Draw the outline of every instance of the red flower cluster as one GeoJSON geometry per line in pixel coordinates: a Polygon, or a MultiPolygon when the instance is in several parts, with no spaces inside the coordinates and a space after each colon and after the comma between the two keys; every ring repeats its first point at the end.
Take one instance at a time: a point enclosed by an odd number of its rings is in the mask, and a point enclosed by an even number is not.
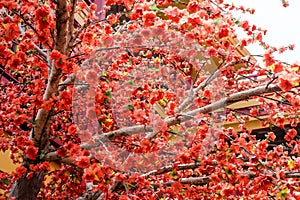
{"type": "Polygon", "coordinates": [[[57,68],[58,68],[62,69],[64,73],[68,73],[68,74],[72,72],[73,66],[73,64],[72,63],[67,61],[67,57],[63,54],[59,52],[56,50],[55,50],[51,52],[50,57],[54,62],[57,68]]]}
{"type": "Polygon", "coordinates": [[[284,137],[285,140],[290,141],[294,139],[297,134],[297,131],[294,129],[290,129],[284,137]]]}
{"type": "Polygon", "coordinates": [[[150,11],[145,11],[143,14],[143,15],[142,19],[145,26],[145,27],[149,26],[154,25],[154,20],[156,17],[156,12],[150,11]]]}
{"type": "Polygon", "coordinates": [[[292,82],[283,78],[279,78],[279,86],[282,90],[283,91],[290,91],[294,86],[292,82]]]}
{"type": "Polygon", "coordinates": [[[32,145],[31,145],[27,147],[25,153],[26,151],[26,153],[28,157],[29,158],[33,160],[35,160],[38,152],[38,149],[32,145]]]}
{"type": "Polygon", "coordinates": [[[19,38],[20,33],[19,26],[17,24],[13,23],[7,23],[5,26],[5,30],[4,37],[6,40],[7,41],[12,41],[12,40],[17,38],[18,36],[19,38]]]}
{"type": "Polygon", "coordinates": [[[48,28],[49,22],[49,16],[50,12],[48,7],[43,5],[44,6],[40,6],[35,12],[35,18],[37,22],[38,28],[38,29],[43,30],[48,28]]]}
{"type": "Polygon", "coordinates": [[[86,168],[90,165],[90,161],[89,157],[85,156],[81,156],[76,159],[76,163],[78,166],[78,167],[82,168],[86,168]]]}

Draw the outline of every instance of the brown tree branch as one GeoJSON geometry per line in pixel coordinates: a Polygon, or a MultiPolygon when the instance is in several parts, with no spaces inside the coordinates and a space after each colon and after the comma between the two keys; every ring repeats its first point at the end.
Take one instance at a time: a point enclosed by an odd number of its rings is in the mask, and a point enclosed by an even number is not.
{"type": "Polygon", "coordinates": [[[59,92],[65,90],[68,85],[73,84],[76,78],[75,74],[70,74],[66,80],[59,84],[58,90],[59,92]]]}
{"type": "Polygon", "coordinates": [[[72,52],[74,48],[77,45],[75,44],[74,43],[81,33],[87,28],[90,23],[91,23],[89,19],[88,19],[83,26],[81,26],[79,30],[78,30],[73,34],[70,36],[70,38],[67,49],[68,51],[72,52]]]}
{"type": "MultiPolygon", "coordinates": [[[[56,21],[57,34],[55,44],[55,49],[61,53],[65,53],[66,46],[67,28],[68,26],[67,21],[68,17],[67,6],[67,0],[60,0],[57,4],[56,13],[56,17],[57,23],[56,21]]],[[[44,128],[46,125],[49,114],[49,112],[42,108],[38,112],[36,119],[37,123],[33,130],[31,134],[32,139],[37,147],[41,147],[42,149],[45,148],[41,146],[37,143],[40,141],[44,144],[48,143],[46,142],[48,141],[43,141],[42,137],[44,128]]],[[[60,78],[61,73],[61,69],[56,68],[53,63],[53,65],[50,74],[48,78],[48,84],[47,82],[46,90],[43,97],[44,100],[49,100],[52,96],[52,95],[57,93],[58,91],[58,86],[60,78]]],[[[47,136],[44,137],[47,138],[47,136]]]]}
{"type": "Polygon", "coordinates": [[[170,165],[165,166],[157,170],[153,170],[141,175],[143,177],[148,178],[149,176],[153,176],[163,174],[171,171],[175,169],[178,170],[194,169],[202,165],[200,164],[202,163],[191,163],[187,164],[179,164],[178,166],[170,165]]]}
{"type": "Polygon", "coordinates": [[[200,185],[204,185],[210,183],[211,181],[212,180],[208,177],[190,177],[188,178],[181,178],[180,180],[176,181],[171,181],[164,183],[163,184],[163,185],[168,186],[170,186],[176,182],[180,182],[182,184],[200,185]]]}
{"type": "MultiPolygon", "coordinates": [[[[28,170],[24,176],[14,183],[11,189],[10,197],[14,197],[18,200],[27,199],[35,199],[40,189],[40,187],[45,175],[45,172],[35,173],[31,179],[26,178],[26,176],[29,171],[28,170]]],[[[31,132],[30,138],[34,143],[35,146],[42,150],[46,147],[49,142],[50,126],[51,121],[50,116],[50,112],[43,109],[39,109],[38,113],[35,119],[36,125],[31,132]]],[[[64,54],[66,53],[66,45],[68,21],[67,0],[58,0],[56,7],[56,34],[55,49],[60,52],[64,54]]],[[[49,100],[53,95],[57,94],[58,90],[58,86],[61,74],[61,69],[56,68],[53,64],[50,74],[48,78],[48,82],[46,88],[43,98],[45,100],[49,100]]],[[[28,167],[30,160],[24,159],[23,166],[28,167]]]]}
{"type": "MultiPolygon", "coordinates": [[[[193,89],[189,95],[175,110],[176,113],[180,113],[182,111],[191,103],[192,103],[197,94],[200,90],[202,90],[214,80],[220,75],[220,69],[217,70],[209,76],[194,89],[193,89]]],[[[228,63],[224,66],[221,68],[225,68],[232,65],[236,63],[236,62],[232,62],[234,61],[228,63]]]]}
{"type": "MultiPolygon", "coordinates": [[[[250,97],[257,96],[262,94],[274,92],[281,90],[278,85],[274,84],[268,86],[267,89],[265,85],[254,88],[244,91],[229,95],[229,96],[215,102],[211,104],[194,110],[186,113],[177,117],[168,118],[164,121],[170,126],[175,125],[191,119],[192,118],[188,116],[194,116],[199,113],[209,113],[216,110],[224,107],[238,101],[246,99],[250,97]]],[[[151,126],[137,125],[138,126],[126,127],[100,135],[98,141],[96,141],[94,145],[86,144],[82,144],[81,147],[86,149],[90,149],[96,146],[99,146],[104,141],[110,140],[124,136],[133,135],[142,132],[150,132],[154,130],[151,126]]],[[[46,156],[49,161],[51,161],[50,157],[51,158],[55,158],[56,161],[58,157],[51,154],[56,154],[56,152],[52,152],[46,155],[46,156]]]]}
{"type": "MultiPolygon", "coordinates": [[[[278,85],[273,84],[266,87],[265,85],[254,88],[244,91],[229,95],[229,96],[219,100],[206,106],[184,113],[178,117],[166,118],[165,121],[169,126],[175,125],[190,120],[192,115],[193,117],[199,113],[206,114],[227,106],[233,103],[246,99],[250,97],[257,96],[262,94],[274,92],[281,90],[278,85]]],[[[124,136],[132,135],[143,132],[153,132],[153,127],[149,126],[141,125],[136,125],[138,126],[126,127],[100,135],[98,141],[96,141],[94,145],[86,144],[81,145],[82,148],[90,149],[94,147],[99,146],[104,141],[110,140],[124,136]]],[[[153,137],[157,134],[153,134],[152,137],[153,137]]]]}
{"type": "Polygon", "coordinates": [[[68,27],[68,31],[67,42],[70,42],[71,38],[73,34],[74,28],[74,24],[75,12],[77,1],[78,0],[72,0],[70,1],[71,3],[71,10],[69,18],[68,27]]]}
{"type": "MultiPolygon", "coordinates": [[[[174,183],[178,182],[182,184],[197,185],[205,185],[211,182],[211,181],[210,177],[206,176],[202,176],[204,177],[194,177],[182,178],[176,181],[177,180],[174,180],[166,182],[161,183],[161,185],[166,186],[168,187],[173,185],[174,183]]],[[[78,198],[77,200],[99,200],[104,198],[104,194],[99,191],[94,191],[96,192],[91,191],[87,191],[83,196],[78,198]]],[[[300,172],[285,172],[284,174],[284,178],[300,178],[300,172]]],[[[255,178],[256,176],[257,175],[253,172],[239,172],[243,175],[248,177],[249,178],[255,178]]],[[[186,169],[186,167],[184,167],[187,166],[187,168],[192,167],[190,169],[194,168],[193,164],[186,164],[185,166],[183,164],[182,166],[182,170],[186,169]]],[[[157,184],[152,184],[150,185],[154,188],[158,188],[160,186],[157,184]]]]}

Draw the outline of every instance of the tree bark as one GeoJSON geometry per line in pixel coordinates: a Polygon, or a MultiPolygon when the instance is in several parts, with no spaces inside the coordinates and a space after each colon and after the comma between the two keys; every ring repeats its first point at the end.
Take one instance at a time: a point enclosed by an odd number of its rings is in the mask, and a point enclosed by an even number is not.
{"type": "Polygon", "coordinates": [[[41,185],[45,175],[45,172],[43,171],[40,173],[34,173],[34,175],[29,180],[26,176],[29,171],[27,171],[25,175],[15,182],[12,187],[10,192],[9,197],[15,197],[16,200],[35,200],[40,190],[41,185]]]}
{"type": "MultiPolygon", "coordinates": [[[[33,176],[28,180],[26,176],[30,171],[28,169],[24,176],[15,182],[11,188],[9,196],[13,197],[17,200],[32,200],[36,199],[45,176],[46,172],[44,171],[38,173],[34,172],[33,176]]],[[[68,25],[69,13],[67,9],[68,4],[66,0],[57,0],[56,7],[56,29],[55,50],[56,50],[63,54],[66,54],[66,49],[68,30],[68,25]]],[[[51,111],[47,111],[41,107],[35,119],[37,122],[36,126],[32,129],[31,133],[30,138],[34,143],[35,147],[37,147],[40,152],[46,148],[49,142],[51,120],[49,115],[51,111]]],[[[45,92],[43,98],[45,101],[50,99],[53,95],[57,95],[58,93],[60,77],[61,77],[61,69],[57,68],[52,61],[51,67],[51,71],[48,77],[48,81],[45,92]]],[[[24,156],[23,166],[29,166],[30,160],[24,156]]],[[[74,22],[72,19],[71,21],[73,24],[74,22]]]]}

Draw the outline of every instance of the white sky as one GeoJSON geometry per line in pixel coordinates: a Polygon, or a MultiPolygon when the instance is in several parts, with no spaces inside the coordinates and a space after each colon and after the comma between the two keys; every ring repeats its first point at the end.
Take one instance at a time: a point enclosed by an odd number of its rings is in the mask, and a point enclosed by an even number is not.
{"type": "MultiPolygon", "coordinates": [[[[289,0],[289,6],[285,8],[281,5],[281,0],[225,0],[229,3],[234,2],[235,6],[242,5],[245,7],[254,8],[255,10],[254,15],[246,14],[237,14],[236,18],[247,19],[250,23],[248,24],[254,24],[258,27],[268,30],[267,34],[264,38],[265,41],[271,45],[278,47],[283,46],[287,46],[290,44],[295,44],[295,48],[294,51],[287,51],[283,54],[279,54],[276,58],[282,61],[285,61],[289,63],[293,63],[300,60],[300,22],[299,24],[300,16],[300,0],[289,0]]],[[[264,51],[257,45],[252,45],[247,47],[251,54],[260,54],[264,51]]]]}

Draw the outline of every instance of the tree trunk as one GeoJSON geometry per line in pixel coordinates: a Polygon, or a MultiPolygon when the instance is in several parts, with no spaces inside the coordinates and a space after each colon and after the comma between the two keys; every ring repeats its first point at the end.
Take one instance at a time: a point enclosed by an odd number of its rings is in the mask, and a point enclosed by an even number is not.
{"type": "Polygon", "coordinates": [[[16,200],[35,200],[40,190],[43,180],[45,176],[45,172],[43,171],[40,173],[34,173],[32,177],[33,178],[28,179],[26,176],[29,171],[27,171],[25,175],[15,182],[12,187],[10,192],[9,197],[15,197],[16,200]]]}

